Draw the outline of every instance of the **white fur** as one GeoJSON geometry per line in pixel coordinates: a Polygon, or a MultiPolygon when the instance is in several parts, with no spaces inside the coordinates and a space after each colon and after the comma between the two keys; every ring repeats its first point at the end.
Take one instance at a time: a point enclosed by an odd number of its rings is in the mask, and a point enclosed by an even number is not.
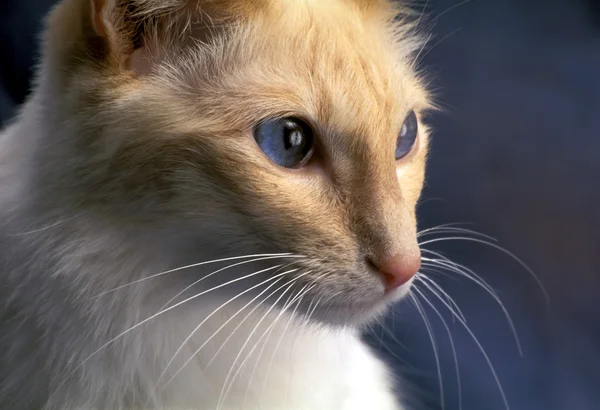
{"type": "MultiPolygon", "coordinates": [[[[167,408],[185,408],[192,403],[203,403],[188,408],[203,410],[216,409],[226,378],[241,369],[232,388],[228,393],[223,410],[251,409],[272,410],[400,410],[391,388],[392,382],[383,364],[360,339],[360,332],[353,328],[335,329],[295,319],[291,314],[271,311],[263,320],[263,313],[256,313],[239,328],[233,337],[223,344],[232,331],[246,315],[243,314],[202,349],[201,353],[163,390],[162,404],[167,408]],[[205,370],[207,364],[222,346],[215,361],[205,370]],[[247,338],[262,319],[252,337],[247,338]],[[238,362],[229,373],[236,358],[238,362]],[[277,326],[269,328],[274,321],[277,326]]],[[[195,337],[172,365],[173,369],[163,379],[163,383],[169,380],[172,375],[206,340],[220,326],[224,319],[232,317],[237,311],[238,307],[228,309],[213,323],[207,323],[203,336],[195,337]]],[[[172,338],[173,345],[166,349],[170,351],[186,337],[189,329],[195,327],[197,321],[191,321],[197,311],[186,320],[179,319],[180,334],[172,338]]],[[[172,354],[164,354],[170,359],[172,354]]]]}

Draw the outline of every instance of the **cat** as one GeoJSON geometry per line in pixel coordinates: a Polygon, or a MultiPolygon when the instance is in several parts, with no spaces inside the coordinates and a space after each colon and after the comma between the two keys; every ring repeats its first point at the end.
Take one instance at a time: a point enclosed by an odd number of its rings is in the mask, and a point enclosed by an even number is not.
{"type": "Polygon", "coordinates": [[[49,15],[33,92],[15,120],[0,135],[0,409],[132,409],[395,410],[406,409],[395,393],[392,373],[361,340],[360,330],[408,293],[422,261],[417,240],[416,208],[424,181],[429,132],[422,116],[433,104],[414,60],[424,43],[418,31],[418,17],[409,9],[386,0],[62,0],[49,15]]]}

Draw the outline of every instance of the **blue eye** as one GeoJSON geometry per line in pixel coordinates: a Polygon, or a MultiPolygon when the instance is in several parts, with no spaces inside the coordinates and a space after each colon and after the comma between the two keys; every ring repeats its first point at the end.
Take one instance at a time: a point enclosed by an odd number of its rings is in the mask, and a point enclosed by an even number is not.
{"type": "Polygon", "coordinates": [[[283,118],[281,119],[271,120],[265,121],[257,126],[254,132],[254,137],[258,145],[271,161],[283,167],[290,168],[296,168],[300,167],[306,163],[312,154],[314,139],[312,130],[307,124],[300,120],[295,118],[283,118]]]}
{"type": "Polygon", "coordinates": [[[396,151],[395,155],[397,160],[401,159],[411,152],[415,144],[418,134],[418,120],[416,115],[414,111],[411,111],[405,120],[402,126],[397,142],[396,151]]]}

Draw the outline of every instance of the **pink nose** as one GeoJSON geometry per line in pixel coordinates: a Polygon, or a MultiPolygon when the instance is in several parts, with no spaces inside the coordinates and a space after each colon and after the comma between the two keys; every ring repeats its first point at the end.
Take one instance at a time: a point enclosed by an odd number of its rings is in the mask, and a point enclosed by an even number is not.
{"type": "Polygon", "coordinates": [[[413,277],[414,277],[421,267],[421,261],[420,252],[415,255],[398,255],[381,261],[377,263],[372,262],[375,267],[377,268],[385,283],[386,291],[391,291],[405,284],[413,277]]]}

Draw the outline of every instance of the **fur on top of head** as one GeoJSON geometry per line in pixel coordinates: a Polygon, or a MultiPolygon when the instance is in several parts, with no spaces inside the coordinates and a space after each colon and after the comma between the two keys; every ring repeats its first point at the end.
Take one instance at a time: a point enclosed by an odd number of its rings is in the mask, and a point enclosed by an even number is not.
{"type": "Polygon", "coordinates": [[[152,49],[152,53],[160,54],[160,50],[180,48],[184,44],[189,44],[190,38],[203,42],[211,42],[217,34],[230,30],[241,22],[266,21],[276,29],[298,29],[299,33],[310,28],[306,24],[329,19],[336,21],[329,28],[338,28],[342,30],[354,30],[358,33],[374,28],[389,35],[395,40],[398,57],[406,60],[424,43],[416,31],[415,15],[411,9],[400,6],[398,2],[383,0],[66,0],[61,3],[50,19],[51,34],[46,44],[48,58],[58,58],[57,63],[71,66],[84,62],[121,67],[130,54],[141,47],[152,49]],[[278,21],[287,25],[277,26],[278,21]]]}

